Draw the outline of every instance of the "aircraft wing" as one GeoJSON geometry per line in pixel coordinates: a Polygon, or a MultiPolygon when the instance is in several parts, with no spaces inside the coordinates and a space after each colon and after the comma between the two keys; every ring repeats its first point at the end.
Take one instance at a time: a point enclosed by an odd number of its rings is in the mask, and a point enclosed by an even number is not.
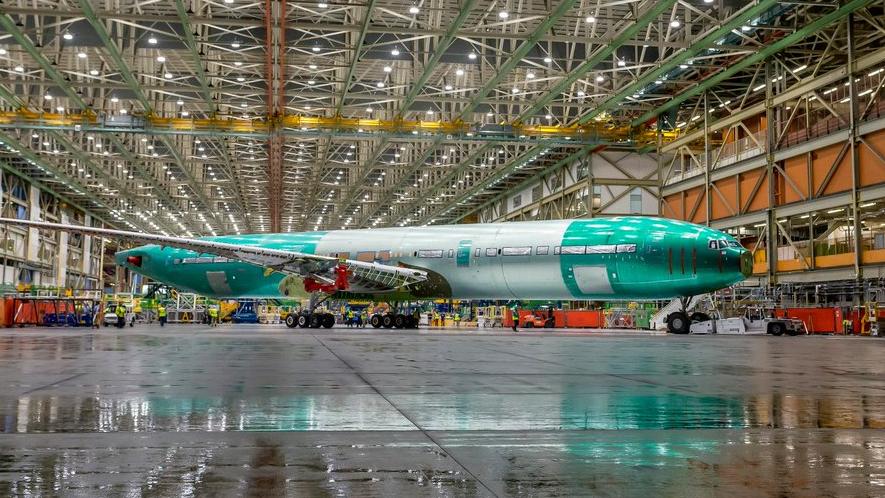
{"type": "Polygon", "coordinates": [[[7,224],[111,238],[145,244],[154,244],[164,247],[175,247],[203,254],[211,254],[260,266],[301,279],[312,279],[321,284],[332,285],[336,283],[337,268],[342,265],[347,268],[348,281],[361,291],[372,292],[394,291],[427,280],[426,272],[409,268],[324,256],[280,249],[265,248],[257,245],[244,245],[206,240],[167,236],[137,232],[36,221],[0,218],[0,224],[7,224]]]}

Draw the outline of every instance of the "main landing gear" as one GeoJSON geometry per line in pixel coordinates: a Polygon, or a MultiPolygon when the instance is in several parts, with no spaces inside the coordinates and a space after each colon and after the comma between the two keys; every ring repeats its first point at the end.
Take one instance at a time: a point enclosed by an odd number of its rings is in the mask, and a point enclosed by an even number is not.
{"type": "Polygon", "coordinates": [[[711,320],[710,316],[702,312],[695,312],[690,315],[685,311],[692,297],[684,297],[680,298],[682,310],[671,313],[667,317],[667,329],[669,333],[678,334],[688,334],[692,323],[711,320]]]}
{"type": "Polygon", "coordinates": [[[327,300],[329,296],[328,295],[319,300],[315,300],[312,296],[311,301],[309,306],[309,310],[303,310],[297,313],[290,313],[285,320],[285,324],[290,328],[300,327],[301,328],[318,328],[322,327],[328,329],[333,327],[335,323],[335,318],[331,313],[320,311],[316,311],[317,307],[327,300]]]}
{"type": "Polygon", "coordinates": [[[386,313],[384,314],[375,314],[370,318],[369,323],[375,328],[396,328],[400,329],[407,328],[418,328],[418,323],[412,315],[408,315],[396,313],[386,313]]]}

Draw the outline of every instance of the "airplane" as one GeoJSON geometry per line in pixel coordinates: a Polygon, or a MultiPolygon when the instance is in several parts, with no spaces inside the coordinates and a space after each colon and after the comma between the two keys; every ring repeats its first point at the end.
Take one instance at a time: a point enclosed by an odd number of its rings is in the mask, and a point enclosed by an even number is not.
{"type": "MultiPolygon", "coordinates": [[[[321,301],[330,298],[362,298],[390,302],[443,298],[476,300],[654,300],[687,298],[731,286],[752,275],[753,257],[736,239],[718,230],[678,220],[641,216],[599,218],[258,234],[189,238],[34,221],[0,218],[0,223],[98,236],[147,244],[115,253],[116,264],[170,286],[214,298],[312,298],[309,312],[287,317],[287,326],[331,327],[335,320],[330,314],[313,312],[321,301]]],[[[373,315],[369,321],[376,327],[416,326],[405,314],[373,315]]],[[[691,321],[683,308],[667,317],[668,329],[674,333],[687,333],[691,321]]]]}

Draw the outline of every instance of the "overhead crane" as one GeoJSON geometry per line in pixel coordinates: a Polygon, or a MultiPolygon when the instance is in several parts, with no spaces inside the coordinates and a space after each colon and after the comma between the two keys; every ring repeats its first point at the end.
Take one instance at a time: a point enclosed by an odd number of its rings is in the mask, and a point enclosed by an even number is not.
{"type": "MultiPolygon", "coordinates": [[[[60,130],[105,133],[136,133],[150,135],[236,136],[240,137],[265,138],[273,131],[286,135],[342,135],[357,138],[372,138],[382,136],[407,138],[444,136],[449,139],[464,141],[521,142],[548,141],[552,143],[624,145],[632,147],[655,144],[658,133],[649,127],[632,128],[599,122],[576,125],[530,125],[519,122],[500,124],[483,124],[460,121],[441,121],[396,119],[392,120],[288,115],[270,118],[260,117],[252,119],[215,117],[209,118],[170,118],[153,115],[113,115],[92,113],[59,113],[39,112],[23,109],[16,111],[0,112],[0,129],[27,129],[60,130]]],[[[678,134],[673,131],[662,132],[665,141],[674,140],[678,134]]]]}

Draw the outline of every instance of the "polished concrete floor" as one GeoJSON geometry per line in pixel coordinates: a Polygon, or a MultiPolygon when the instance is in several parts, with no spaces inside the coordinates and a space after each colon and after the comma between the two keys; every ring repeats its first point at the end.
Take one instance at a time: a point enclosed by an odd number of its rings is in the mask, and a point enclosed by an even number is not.
{"type": "Polygon", "coordinates": [[[884,496],[885,486],[885,338],[661,336],[621,334],[427,332],[332,329],[328,331],[291,330],[276,326],[170,327],[144,326],[122,330],[30,329],[0,330],[0,496],[70,495],[79,496],[667,496],[884,496]]]}

